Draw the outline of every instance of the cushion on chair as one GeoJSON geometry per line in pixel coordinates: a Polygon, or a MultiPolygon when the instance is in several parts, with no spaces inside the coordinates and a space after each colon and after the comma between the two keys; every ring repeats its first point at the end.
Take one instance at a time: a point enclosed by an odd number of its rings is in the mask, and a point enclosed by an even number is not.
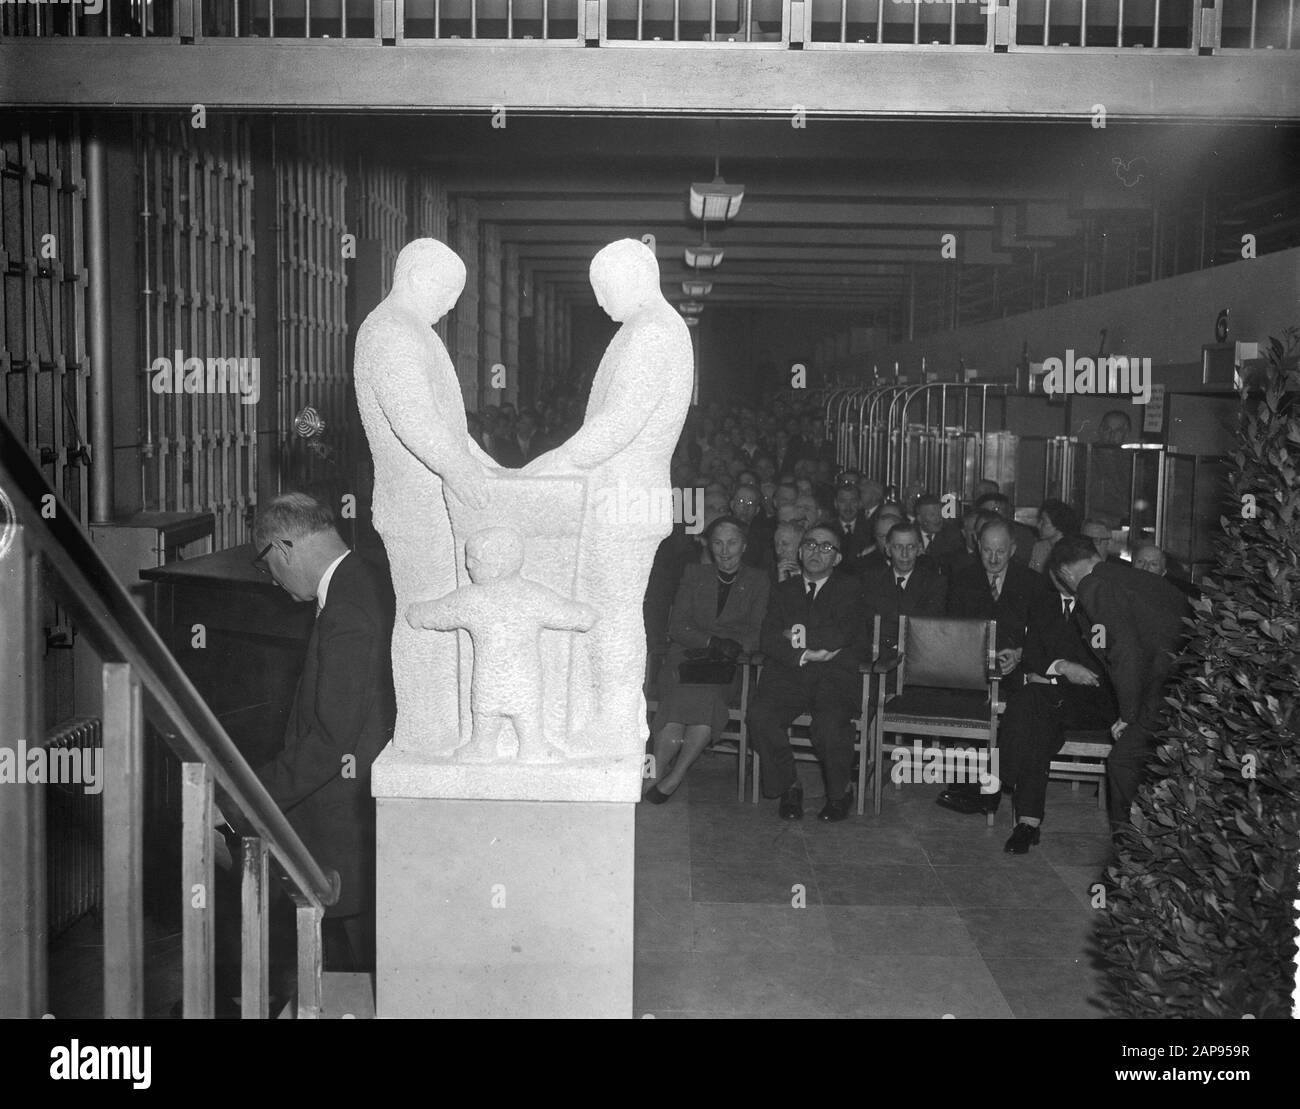
{"type": "Polygon", "coordinates": [[[991,715],[989,698],[986,691],[982,692],[914,686],[909,685],[902,694],[891,698],[885,704],[885,715],[893,721],[900,717],[907,717],[928,723],[936,723],[944,719],[967,724],[983,722],[987,724],[991,715]]]}
{"type": "Polygon", "coordinates": [[[905,681],[908,688],[917,685],[950,689],[986,691],[988,686],[986,670],[986,621],[973,619],[908,618],[906,627],[905,662],[905,681]]]}

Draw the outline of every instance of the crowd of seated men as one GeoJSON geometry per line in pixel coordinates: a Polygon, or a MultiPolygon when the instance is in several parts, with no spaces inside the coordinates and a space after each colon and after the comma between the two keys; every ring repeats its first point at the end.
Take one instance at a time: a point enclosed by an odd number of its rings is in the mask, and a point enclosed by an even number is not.
{"type": "Polygon", "coordinates": [[[741,665],[756,658],[763,667],[746,705],[749,734],[761,761],[761,786],[784,820],[803,819],[803,795],[788,734],[791,723],[803,715],[826,788],[820,820],[845,820],[853,805],[854,718],[861,709],[861,668],[896,658],[901,616],[996,621],[996,663],[1004,708],[998,738],[1000,791],[984,793],[978,784],[951,784],[938,795],[938,804],[957,813],[988,815],[1009,795],[1014,821],[1006,852],[1025,855],[1040,840],[1050,766],[1070,731],[1108,732],[1107,786],[1112,829],[1122,826],[1155,747],[1165,683],[1195,588],[1170,574],[1167,556],[1147,540],[1136,543],[1127,562],[1111,550],[1112,530],[1056,499],[1039,506],[1034,527],[1017,520],[1011,502],[991,480],[978,483],[972,503],[960,503],[949,491],[913,489],[894,500],[873,476],[837,467],[818,412],[782,401],[724,413],[717,404],[692,413],[674,457],[674,486],[703,489],[700,515],[678,525],[660,547],[646,596],[646,624],[654,661],[648,692],[657,705],[651,731],[654,758],[647,802],[668,803],[692,764],[721,732],[738,697],[741,665]]]}

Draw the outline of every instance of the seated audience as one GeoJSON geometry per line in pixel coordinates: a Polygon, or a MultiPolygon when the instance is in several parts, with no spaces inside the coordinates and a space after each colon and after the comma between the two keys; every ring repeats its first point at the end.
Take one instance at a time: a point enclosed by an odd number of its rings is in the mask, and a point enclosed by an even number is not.
{"type": "Polygon", "coordinates": [[[1009,854],[1024,854],[1040,840],[1051,760],[1058,754],[1069,730],[1108,729],[1116,714],[1113,692],[1103,666],[1090,648],[1091,629],[1084,624],[1073,594],[1054,573],[1048,575],[1055,588],[1043,595],[1030,612],[1023,662],[1026,684],[1008,703],[999,732],[999,770],[1002,789],[1012,794],[1015,826],[1003,849],[1009,854]]]}
{"type": "Polygon", "coordinates": [[[976,508],[994,512],[1009,524],[1015,543],[1015,558],[1021,565],[1028,566],[1033,552],[1033,548],[1038,539],[1037,531],[1015,520],[1014,509],[1009,497],[1001,493],[991,493],[980,497],[976,502],[976,508]]]}
{"type": "Polygon", "coordinates": [[[1043,573],[1052,548],[1059,539],[1066,535],[1079,534],[1080,522],[1078,515],[1069,505],[1058,499],[1047,499],[1040,507],[1038,514],[1037,528],[1039,540],[1034,544],[1028,568],[1043,573]]]}
{"type": "Polygon", "coordinates": [[[1110,724],[1114,745],[1107,761],[1108,797],[1112,829],[1117,835],[1130,820],[1130,806],[1147,772],[1165,712],[1164,694],[1173,659],[1185,636],[1184,619],[1189,613],[1188,601],[1178,589],[1156,575],[1138,570],[1121,561],[1105,562],[1087,537],[1067,537],[1056,544],[1048,565],[1062,585],[1074,592],[1089,629],[1102,629],[1104,646],[1094,647],[1115,692],[1117,718],[1110,724]]]}
{"type": "Polygon", "coordinates": [[[887,565],[873,565],[859,575],[865,601],[869,629],[877,615],[881,618],[880,656],[884,658],[896,652],[898,643],[899,619],[901,615],[938,618],[945,615],[947,583],[934,563],[920,557],[921,534],[918,525],[896,520],[888,530],[886,540],[887,565]]]}
{"type": "Polygon", "coordinates": [[[835,517],[831,524],[840,539],[841,551],[846,562],[851,563],[871,542],[869,531],[865,520],[860,511],[858,491],[855,484],[847,484],[839,487],[834,495],[835,517]]]}
{"type": "Polygon", "coordinates": [[[745,525],[735,517],[723,516],[713,522],[707,534],[713,564],[687,566],[674,601],[669,627],[670,648],[659,673],[659,702],[652,726],[655,781],[645,793],[645,799],[660,805],[669,799],[712,738],[722,732],[729,716],[728,704],[738,696],[741,675],[734,663],[741,653],[756,651],[769,591],[768,577],[742,561],[746,544],[745,525]]]}
{"type": "Polygon", "coordinates": [[[800,548],[802,573],[774,587],[759,640],[766,662],[749,706],[749,731],[760,754],[763,795],[780,798],[778,813],[784,819],[803,819],[803,795],[787,733],[790,723],[802,713],[811,713],[811,742],[822,769],[827,798],[818,818],[836,822],[848,816],[853,800],[851,777],[854,732],[850,722],[859,710],[861,691],[860,667],[869,652],[864,603],[858,583],[835,570],[842,558],[835,533],[827,526],[814,526],[805,533],[800,548]]]}
{"type": "Polygon", "coordinates": [[[1191,600],[1201,597],[1201,592],[1195,585],[1176,576],[1169,570],[1167,554],[1153,543],[1143,541],[1133,552],[1132,564],[1137,569],[1154,574],[1176,587],[1191,600]]]}
{"type": "Polygon", "coordinates": [[[962,552],[964,544],[961,524],[954,518],[945,518],[943,514],[943,502],[938,495],[926,493],[920,496],[916,503],[916,521],[919,526],[923,554],[942,572],[946,573],[953,558],[962,552]]]}

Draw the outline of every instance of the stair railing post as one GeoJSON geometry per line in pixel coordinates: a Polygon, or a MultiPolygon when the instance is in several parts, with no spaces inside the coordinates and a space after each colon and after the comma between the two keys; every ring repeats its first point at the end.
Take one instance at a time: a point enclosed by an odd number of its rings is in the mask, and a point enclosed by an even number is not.
{"type": "Polygon", "coordinates": [[[103,741],[101,770],[103,785],[104,957],[105,1017],[139,1019],[144,1015],[143,915],[144,735],[141,687],[129,663],[104,663],[102,667],[103,705],[103,741]]]}

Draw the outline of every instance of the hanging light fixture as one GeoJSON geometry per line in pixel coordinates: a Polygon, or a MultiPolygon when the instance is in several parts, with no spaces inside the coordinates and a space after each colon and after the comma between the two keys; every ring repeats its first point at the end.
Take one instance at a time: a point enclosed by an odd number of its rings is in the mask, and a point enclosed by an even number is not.
{"type": "Polygon", "coordinates": [[[697,316],[701,314],[704,306],[702,302],[691,300],[682,302],[679,306],[679,310],[684,317],[697,316]]]}
{"type": "Polygon", "coordinates": [[[712,270],[721,264],[724,254],[723,248],[713,246],[707,242],[707,220],[702,228],[700,245],[684,247],[684,258],[686,265],[697,270],[712,270]]]}
{"type": "Polygon", "coordinates": [[[711,182],[703,183],[695,182],[690,187],[690,211],[693,218],[713,222],[725,222],[735,217],[739,212],[744,196],[744,185],[727,184],[720,174],[720,158],[715,154],[715,179],[711,182]]]}
{"type": "Polygon", "coordinates": [[[703,280],[694,279],[681,282],[682,293],[689,298],[695,298],[707,296],[711,292],[712,286],[712,282],[703,280]]]}

